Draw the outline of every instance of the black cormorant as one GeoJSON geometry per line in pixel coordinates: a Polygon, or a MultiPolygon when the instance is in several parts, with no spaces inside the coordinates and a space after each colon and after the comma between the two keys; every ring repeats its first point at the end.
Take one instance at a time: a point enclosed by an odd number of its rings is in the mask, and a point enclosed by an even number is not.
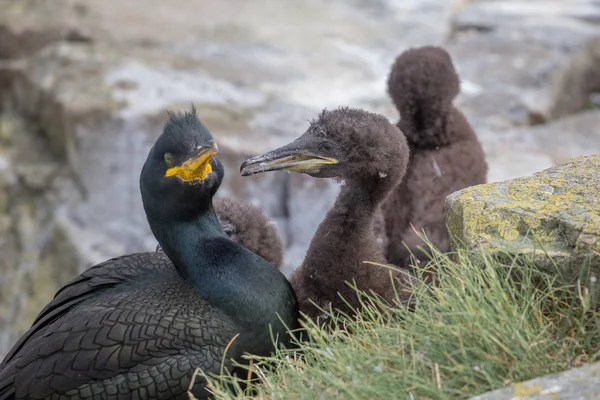
{"type": "MultiPolygon", "coordinates": [[[[394,290],[388,269],[368,264],[364,261],[386,263],[383,251],[374,234],[373,223],[378,207],[404,175],[409,157],[409,149],[403,133],[383,116],[358,109],[341,108],[331,111],[324,110],[303,135],[291,143],[262,155],[248,159],[240,167],[243,176],[269,171],[284,170],[304,173],[317,178],[332,178],[343,181],[339,195],[314,235],[302,265],[293,273],[291,281],[300,303],[300,310],[316,321],[322,313],[311,304],[311,300],[324,309],[331,308],[350,313],[359,306],[355,291],[345,282],[354,280],[360,290],[373,291],[389,301],[394,300],[394,290]]],[[[406,275],[399,273],[396,277],[401,300],[408,299],[406,275]]]]}
{"type": "MultiPolygon", "coordinates": [[[[298,316],[298,306],[293,290],[283,274],[263,259],[228,238],[222,230],[212,206],[212,199],[223,178],[223,167],[214,156],[218,150],[210,132],[199,122],[194,111],[178,115],[171,114],[162,134],[151,149],[141,174],[140,185],[144,207],[150,227],[165,251],[133,254],[112,259],[89,269],[62,288],[38,316],[33,325],[16,343],[0,366],[0,399],[188,399],[187,390],[196,367],[208,373],[219,373],[222,360],[227,368],[245,352],[267,356],[273,349],[272,336],[286,342],[286,330],[281,321],[293,329],[298,316]]],[[[197,376],[192,391],[198,399],[208,397],[205,380],[197,376]]]]}

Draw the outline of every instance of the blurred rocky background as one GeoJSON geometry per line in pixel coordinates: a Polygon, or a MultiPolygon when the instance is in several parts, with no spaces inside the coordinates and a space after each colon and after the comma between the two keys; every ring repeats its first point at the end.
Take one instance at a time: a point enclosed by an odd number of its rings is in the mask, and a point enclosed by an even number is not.
{"type": "Polygon", "coordinates": [[[394,57],[408,47],[429,44],[444,45],[452,55],[462,80],[462,93],[457,102],[471,120],[489,157],[489,182],[529,175],[575,156],[600,152],[600,23],[600,0],[471,0],[125,0],[0,0],[0,356],[5,352],[60,287],[84,268],[121,254],[154,249],[156,243],[150,233],[142,209],[138,185],[138,172],[165,119],[165,109],[181,109],[195,103],[201,118],[217,138],[227,173],[220,195],[252,200],[276,221],[286,245],[286,273],[299,264],[315,229],[337,193],[337,185],[282,172],[241,179],[237,170],[244,159],[289,141],[306,130],[308,120],[323,108],[350,105],[383,113],[395,121],[399,117],[384,91],[387,74],[394,57]]]}

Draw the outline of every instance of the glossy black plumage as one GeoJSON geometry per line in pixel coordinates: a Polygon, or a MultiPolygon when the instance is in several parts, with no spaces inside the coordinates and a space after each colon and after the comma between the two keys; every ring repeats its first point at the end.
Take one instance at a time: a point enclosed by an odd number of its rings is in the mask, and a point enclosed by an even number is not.
{"type": "MultiPolygon", "coordinates": [[[[231,359],[239,359],[243,352],[266,355],[273,350],[270,329],[285,343],[285,329],[278,316],[292,329],[297,319],[297,303],[290,285],[283,275],[263,259],[228,238],[222,231],[212,207],[211,200],[223,177],[222,167],[215,157],[210,162],[212,169],[204,181],[184,182],[177,177],[165,179],[164,151],[170,151],[181,163],[213,139],[193,113],[171,116],[163,134],[151,151],[141,176],[142,197],[151,228],[165,252],[138,253],[116,258],[90,268],[61,289],[36,319],[31,329],[20,338],[0,365],[0,399],[188,399],[187,388],[197,366],[208,373],[219,373],[226,345],[232,342],[223,361],[225,368],[231,369],[231,359]]],[[[208,397],[204,379],[198,377],[192,391],[197,398],[208,397]]]]}
{"type": "MultiPolygon", "coordinates": [[[[260,256],[277,268],[281,270],[283,262],[283,244],[278,232],[276,225],[267,218],[261,209],[245,201],[231,199],[229,198],[215,198],[213,201],[213,206],[218,219],[224,231],[229,238],[245,247],[254,253],[260,256]]],[[[380,225],[382,234],[384,234],[383,225],[383,220],[380,225]]],[[[161,245],[157,245],[156,251],[162,251],[161,245]]]]}
{"type": "Polygon", "coordinates": [[[126,394],[127,398],[160,398],[161,391],[175,397],[182,394],[189,383],[190,371],[197,366],[217,372],[212,366],[214,360],[220,360],[228,337],[233,337],[236,327],[225,319],[204,320],[202,311],[210,308],[209,304],[201,300],[174,270],[170,261],[164,254],[142,253],[111,260],[91,268],[62,289],[38,317],[31,330],[17,344],[4,360],[10,361],[1,374],[0,389],[9,387],[14,397],[5,397],[8,393],[2,392],[2,398],[59,398],[63,399],[122,398],[118,394],[126,394]],[[172,297],[185,298],[190,301],[182,310],[169,307],[172,297]],[[221,334],[203,335],[202,328],[209,323],[221,334]],[[197,330],[203,342],[198,344],[190,340],[197,330]],[[187,354],[179,359],[171,357],[186,349],[187,354]],[[147,286],[146,281],[160,281],[161,285],[147,286]],[[120,290],[123,284],[131,287],[127,293],[120,290]]]}

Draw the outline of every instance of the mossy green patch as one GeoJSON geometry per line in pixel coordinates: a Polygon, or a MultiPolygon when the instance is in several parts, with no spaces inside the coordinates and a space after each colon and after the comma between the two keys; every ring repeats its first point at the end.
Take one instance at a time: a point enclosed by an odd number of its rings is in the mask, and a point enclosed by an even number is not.
{"type": "Polygon", "coordinates": [[[461,190],[449,196],[446,203],[447,224],[455,246],[465,246],[469,249],[481,249],[490,253],[505,251],[515,255],[532,255],[541,269],[547,269],[558,265],[562,271],[577,275],[584,263],[596,273],[600,273],[600,209],[600,154],[575,158],[565,163],[527,177],[503,182],[480,185],[461,190]]]}

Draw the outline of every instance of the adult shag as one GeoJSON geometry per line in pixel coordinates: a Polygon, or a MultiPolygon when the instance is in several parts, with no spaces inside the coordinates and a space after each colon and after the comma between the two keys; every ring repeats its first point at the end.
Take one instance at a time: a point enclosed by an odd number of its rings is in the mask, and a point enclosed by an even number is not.
{"type": "Polygon", "coordinates": [[[301,310],[314,320],[318,320],[322,313],[311,301],[325,309],[331,308],[350,313],[360,305],[355,292],[347,283],[354,280],[359,289],[371,291],[393,302],[397,290],[404,301],[410,296],[406,274],[396,274],[397,284],[395,289],[388,269],[368,264],[364,261],[386,264],[383,249],[377,239],[373,227],[379,206],[404,175],[409,157],[409,149],[403,133],[383,116],[358,109],[341,108],[330,111],[323,111],[303,135],[291,143],[262,155],[248,159],[240,167],[243,176],[269,171],[282,170],[301,172],[317,178],[332,178],[343,181],[339,195],[314,235],[302,265],[293,273],[291,281],[297,295],[301,310]]]}
{"type": "MultiPolygon", "coordinates": [[[[133,254],[112,259],[90,268],[60,290],[38,316],[33,325],[16,343],[0,366],[0,399],[188,399],[187,390],[196,367],[208,373],[219,373],[222,361],[227,368],[244,353],[267,355],[273,350],[272,336],[286,342],[286,325],[293,328],[298,315],[298,306],[293,290],[283,274],[263,259],[228,238],[221,228],[212,206],[212,199],[223,178],[223,167],[215,157],[217,146],[208,130],[203,126],[193,110],[182,114],[170,114],[162,134],[151,149],[141,173],[140,184],[143,203],[150,228],[165,251],[133,254]]],[[[191,392],[198,398],[208,397],[205,380],[197,376],[191,392]]]]}

